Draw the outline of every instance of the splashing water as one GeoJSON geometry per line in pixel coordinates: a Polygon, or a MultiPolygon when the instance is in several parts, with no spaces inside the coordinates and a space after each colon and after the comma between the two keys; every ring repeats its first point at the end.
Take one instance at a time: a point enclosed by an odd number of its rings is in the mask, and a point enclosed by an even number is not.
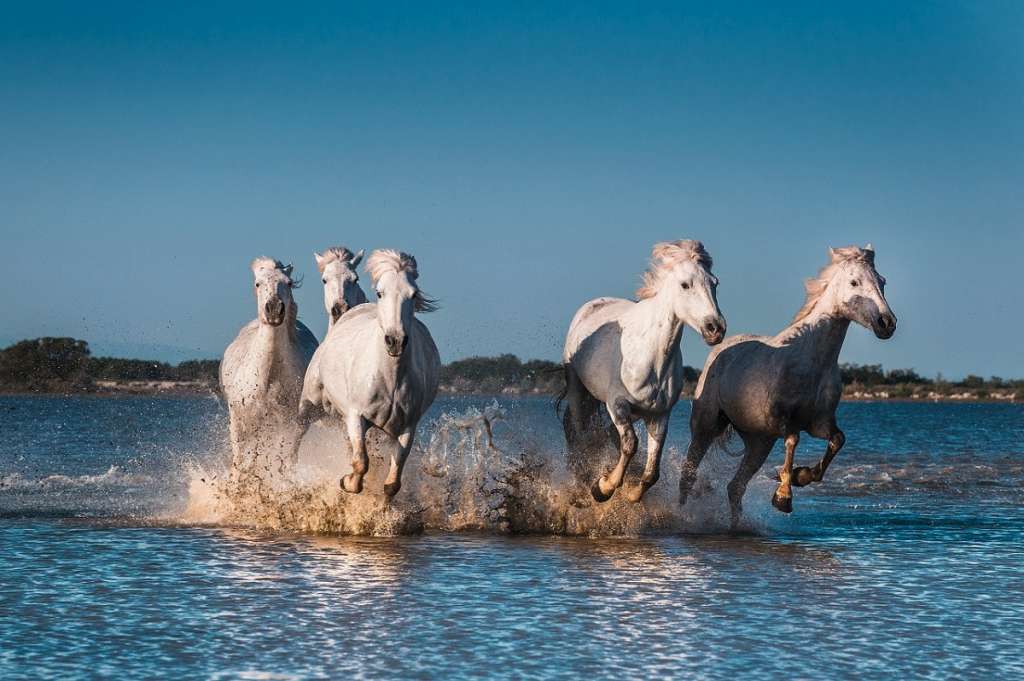
{"type": "MultiPolygon", "coordinates": [[[[727,504],[707,477],[720,478],[730,464],[727,456],[709,456],[690,503],[682,510],[677,503],[676,489],[666,481],[678,479],[679,451],[665,451],[663,482],[650,490],[641,504],[629,503],[621,491],[605,504],[594,503],[588,492],[590,481],[577,481],[566,470],[561,442],[554,447],[511,418],[509,412],[495,401],[485,407],[445,412],[421,429],[407,464],[400,493],[390,501],[380,492],[394,442],[375,429],[367,437],[370,465],[362,495],[351,495],[340,490],[339,478],[350,471],[348,440],[338,427],[313,427],[303,444],[299,465],[293,471],[268,465],[250,465],[234,470],[222,465],[192,462],[188,466],[188,503],[178,521],[192,524],[235,525],[268,530],[384,536],[431,531],[474,531],[599,536],[621,536],[688,531],[720,531],[728,527],[727,504]]],[[[760,529],[765,508],[747,502],[748,531],[760,529]]],[[[616,455],[613,448],[595,454],[598,466],[613,463],[616,455]]],[[[627,477],[627,485],[635,482],[645,454],[639,453],[627,477]]],[[[769,480],[751,483],[752,495],[768,496],[769,480]]]]}

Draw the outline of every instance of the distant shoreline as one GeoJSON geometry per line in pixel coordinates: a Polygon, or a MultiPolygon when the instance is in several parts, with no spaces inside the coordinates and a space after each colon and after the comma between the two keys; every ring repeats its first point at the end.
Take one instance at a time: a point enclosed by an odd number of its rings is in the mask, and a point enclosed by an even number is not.
{"type": "MultiPolygon", "coordinates": [[[[114,398],[127,397],[217,397],[219,393],[215,386],[198,382],[152,381],[102,381],[88,388],[73,390],[38,390],[34,391],[18,390],[0,390],[0,396],[25,397],[42,396],[114,398]]],[[[841,400],[848,402],[938,403],[997,404],[1021,404],[1022,396],[1015,393],[1001,393],[982,397],[968,392],[945,395],[936,394],[914,395],[886,395],[884,391],[848,390],[841,400]]],[[[516,389],[492,390],[471,390],[457,389],[450,386],[441,386],[438,396],[513,398],[545,398],[554,400],[556,396],[548,392],[516,389]]],[[[679,399],[692,402],[693,392],[685,392],[679,399]]]]}
{"type": "MultiPolygon", "coordinates": [[[[92,356],[87,340],[64,337],[44,337],[21,341],[0,351],[0,394],[22,394],[121,396],[195,396],[216,395],[219,391],[219,359],[191,360],[175,365],[149,360],[92,356]]],[[[969,375],[958,381],[945,380],[940,373],[934,380],[922,376],[912,369],[884,370],[881,365],[861,365],[844,363],[837,366],[846,401],[1009,403],[1024,401],[1024,380],[969,375]]],[[[556,396],[565,386],[565,370],[560,362],[536,359],[524,361],[511,353],[487,357],[468,357],[451,361],[440,368],[440,393],[451,395],[556,396]]],[[[696,367],[682,366],[682,399],[691,399],[702,372],[696,367]]]]}

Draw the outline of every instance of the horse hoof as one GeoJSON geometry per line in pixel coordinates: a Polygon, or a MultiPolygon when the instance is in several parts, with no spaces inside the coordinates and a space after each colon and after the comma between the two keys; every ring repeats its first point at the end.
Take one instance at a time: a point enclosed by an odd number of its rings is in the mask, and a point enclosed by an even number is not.
{"type": "Polygon", "coordinates": [[[605,494],[602,490],[599,482],[595,482],[591,488],[591,494],[596,502],[605,502],[610,499],[614,492],[614,490],[610,493],[605,494]]]}
{"type": "Polygon", "coordinates": [[[359,494],[362,490],[362,477],[357,478],[353,481],[354,476],[350,474],[343,477],[340,483],[341,489],[346,492],[354,494],[359,494]]]}
{"type": "Polygon", "coordinates": [[[395,482],[393,483],[388,483],[384,484],[383,489],[384,494],[387,498],[391,498],[395,496],[399,491],[401,487],[401,482],[395,482]]]}
{"type": "Polygon", "coordinates": [[[802,466],[793,469],[792,476],[792,484],[798,487],[802,487],[816,481],[813,470],[811,468],[802,466]]]}
{"type": "Polygon", "coordinates": [[[777,491],[772,498],[772,505],[778,510],[787,514],[792,512],[792,497],[780,497],[777,491]]]}

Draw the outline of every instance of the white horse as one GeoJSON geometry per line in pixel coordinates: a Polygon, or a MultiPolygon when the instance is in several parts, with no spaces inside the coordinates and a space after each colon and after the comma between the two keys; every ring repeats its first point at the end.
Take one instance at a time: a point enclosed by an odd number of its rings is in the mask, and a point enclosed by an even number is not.
{"type": "Polygon", "coordinates": [[[884,296],[885,279],[874,269],[874,251],[870,244],[863,249],[854,246],[829,250],[830,262],[815,279],[808,281],[806,301],[789,326],[773,337],[742,335],[730,338],[709,355],[699,382],[691,415],[691,440],[680,481],[680,504],[684,504],[697,476],[698,467],[711,443],[733,427],[744,443],[744,456],[728,488],[733,528],[737,528],[742,512],[742,497],[751,478],[763,465],[778,438],[785,439],[785,458],[772,504],[785,513],[792,512],[792,487],[821,481],[829,465],[846,440],[836,423],[835,412],[843,390],[837,361],[851,320],[873,331],[879,339],[889,339],[895,332],[897,321],[884,296]],[[825,454],[815,466],[793,468],[793,459],[801,430],[828,442],[825,454]]]}
{"type": "Polygon", "coordinates": [[[220,384],[229,412],[234,471],[247,462],[253,465],[260,456],[269,462],[295,461],[302,432],[296,416],[305,370],[317,346],[316,339],[306,326],[297,321],[297,308],[291,290],[298,285],[291,277],[292,267],[262,256],[253,261],[251,267],[254,278],[254,292],[257,302],[257,318],[245,325],[226,350],[220,366],[220,384]]]}
{"type": "Polygon", "coordinates": [[[716,300],[717,278],[711,273],[712,259],[699,241],[682,240],[654,245],[650,268],[644,275],[642,288],[637,292],[638,301],[605,297],[589,301],[578,310],[568,330],[563,357],[566,379],[564,396],[568,401],[563,420],[571,464],[579,471],[592,441],[600,418],[598,407],[603,403],[618,434],[620,455],[616,466],[592,485],[591,492],[596,501],[606,501],[622,485],[624,474],[639,444],[632,423],[643,418],[648,430],[647,462],[639,486],[627,493],[630,501],[637,502],[658,479],[662,449],[667,434],[670,412],[677,401],[684,382],[680,342],[684,323],[699,332],[710,346],[723,339],[727,327],[716,300]]]}
{"type": "MultiPolygon", "coordinates": [[[[329,248],[322,254],[314,252],[314,256],[324,289],[324,301],[328,319],[328,329],[325,336],[325,342],[343,315],[350,310],[367,302],[366,295],[358,282],[359,278],[356,268],[363,258],[363,249],[354,254],[347,248],[342,246],[329,248]]],[[[303,435],[312,422],[324,415],[322,407],[322,395],[320,389],[319,368],[323,345],[320,345],[314,354],[306,371],[302,393],[305,399],[300,400],[299,420],[303,428],[303,435]]]]}
{"type": "Polygon", "coordinates": [[[376,250],[369,256],[366,265],[376,290],[378,303],[360,305],[341,316],[321,347],[318,380],[306,383],[301,403],[319,405],[318,409],[342,417],[352,449],[352,472],[341,480],[342,489],[351,493],[360,493],[368,466],[365,437],[369,427],[376,427],[398,442],[397,452],[392,453],[389,472],[384,485],[384,493],[391,498],[400,490],[402,470],[412,445],[418,422],[434,400],[439,385],[440,357],[427,327],[414,317],[414,312],[428,312],[436,309],[435,303],[421,292],[416,283],[418,272],[415,257],[393,250],[376,250]]]}
{"type": "Polygon", "coordinates": [[[347,247],[330,247],[322,254],[314,253],[316,263],[324,288],[325,307],[328,314],[328,334],[344,313],[357,306],[367,302],[366,295],[358,283],[359,279],[356,268],[363,258],[364,251],[353,254],[347,247]]]}

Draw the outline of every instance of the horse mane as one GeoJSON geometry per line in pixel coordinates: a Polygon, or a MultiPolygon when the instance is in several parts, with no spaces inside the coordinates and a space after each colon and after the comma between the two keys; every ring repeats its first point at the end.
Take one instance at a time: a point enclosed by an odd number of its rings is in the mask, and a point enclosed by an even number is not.
{"type": "Polygon", "coordinates": [[[283,273],[287,277],[292,288],[299,288],[302,283],[302,277],[294,278],[292,275],[293,267],[291,264],[285,265],[280,261],[266,256],[260,256],[253,260],[250,267],[254,272],[258,269],[265,268],[275,269],[283,273]]]}
{"type": "Polygon", "coordinates": [[[862,261],[874,267],[874,250],[869,246],[865,248],[854,246],[848,246],[830,249],[830,262],[820,269],[817,275],[805,282],[806,297],[803,305],[793,319],[791,323],[796,323],[807,317],[825,292],[831,279],[840,265],[853,261],[862,261]]]}
{"type": "Polygon", "coordinates": [[[341,246],[327,248],[323,253],[318,255],[317,262],[318,270],[322,273],[328,264],[335,261],[351,264],[355,257],[355,253],[346,247],[341,246]]]}
{"type": "Polygon", "coordinates": [[[658,243],[653,247],[649,269],[642,274],[642,286],[636,291],[637,298],[642,300],[653,297],[657,293],[661,280],[665,273],[678,263],[691,260],[710,272],[714,261],[699,240],[678,240],[673,242],[664,242],[658,243]]]}
{"type": "MultiPolygon", "coordinates": [[[[407,253],[391,249],[379,249],[372,252],[366,260],[365,267],[375,286],[386,272],[406,272],[411,280],[416,281],[418,277],[418,266],[415,257],[407,253]]],[[[414,298],[416,312],[433,312],[439,308],[437,300],[426,296],[418,287],[414,298]]]]}

